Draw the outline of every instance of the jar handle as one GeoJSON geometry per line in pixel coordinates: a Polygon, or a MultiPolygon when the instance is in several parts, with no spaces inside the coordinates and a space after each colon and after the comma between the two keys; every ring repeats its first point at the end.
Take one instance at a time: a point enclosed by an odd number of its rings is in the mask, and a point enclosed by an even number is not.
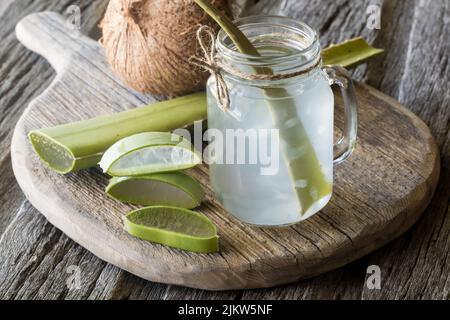
{"type": "Polygon", "coordinates": [[[343,134],[334,146],[334,164],[338,164],[346,160],[350,156],[354,149],[357,137],[358,109],[358,105],[355,92],[355,88],[351,76],[347,70],[340,66],[326,66],[323,68],[328,78],[330,86],[336,85],[339,86],[344,101],[345,115],[343,134]]]}

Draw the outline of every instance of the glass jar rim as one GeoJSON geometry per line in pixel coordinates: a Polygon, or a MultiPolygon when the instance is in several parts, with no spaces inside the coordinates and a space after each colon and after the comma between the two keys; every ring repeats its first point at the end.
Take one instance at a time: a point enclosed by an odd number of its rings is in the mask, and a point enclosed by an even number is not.
{"type": "Polygon", "coordinates": [[[229,60],[243,64],[250,64],[254,66],[259,65],[285,63],[291,61],[298,61],[298,57],[303,57],[309,53],[312,57],[303,64],[309,64],[311,61],[319,59],[321,50],[317,32],[311,27],[305,23],[287,17],[271,15],[265,16],[250,16],[244,17],[234,20],[235,25],[242,30],[260,25],[277,27],[289,31],[293,34],[300,35],[308,40],[308,44],[304,48],[296,50],[296,52],[283,54],[258,56],[241,53],[228,45],[225,42],[229,37],[224,30],[220,30],[217,36],[216,49],[219,54],[229,60]]]}

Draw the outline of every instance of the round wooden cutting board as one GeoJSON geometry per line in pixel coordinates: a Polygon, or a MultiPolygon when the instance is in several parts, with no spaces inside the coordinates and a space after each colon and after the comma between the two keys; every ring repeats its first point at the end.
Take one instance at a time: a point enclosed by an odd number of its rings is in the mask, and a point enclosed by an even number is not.
{"type": "MultiPolygon", "coordinates": [[[[439,157],[437,148],[428,128],[422,121],[394,100],[368,86],[357,85],[357,94],[360,105],[359,141],[353,155],[344,163],[336,167],[334,195],[329,205],[319,213],[306,221],[291,227],[272,229],[247,226],[232,218],[215,199],[209,183],[207,167],[201,166],[189,172],[201,181],[207,193],[207,199],[198,210],[210,217],[217,226],[220,238],[220,252],[213,254],[194,254],[137,239],[123,231],[121,217],[132,208],[110,199],[103,193],[108,179],[97,169],[86,170],[62,176],[43,166],[27,141],[27,133],[32,129],[59,124],[124,110],[156,101],[152,97],[136,93],[125,86],[111,72],[98,43],[67,27],[63,18],[55,13],[46,12],[31,15],[21,21],[17,28],[17,36],[24,45],[45,57],[58,73],[51,86],[28,106],[16,127],[11,147],[14,172],[21,187],[29,200],[49,221],[75,241],[102,259],[141,277],[153,281],[213,290],[267,287],[290,282],[320,274],[351,262],[382,246],[403,233],[417,221],[432,198],[439,176],[439,157]]],[[[337,97],[336,125],[342,124],[342,101],[337,97]]]]}

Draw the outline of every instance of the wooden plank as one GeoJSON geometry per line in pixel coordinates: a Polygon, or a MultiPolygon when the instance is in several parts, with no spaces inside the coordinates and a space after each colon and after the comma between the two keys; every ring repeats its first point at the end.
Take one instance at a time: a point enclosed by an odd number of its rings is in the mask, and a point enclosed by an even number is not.
{"type": "Polygon", "coordinates": [[[0,177],[2,177],[0,181],[0,202],[1,206],[0,215],[0,236],[4,232],[15,216],[18,212],[18,208],[25,202],[25,197],[22,191],[18,185],[12,171],[11,160],[8,151],[7,156],[3,157],[2,161],[0,163],[0,177]]]}
{"type": "MultiPolygon", "coordinates": [[[[80,5],[82,12],[82,30],[95,38],[98,34],[97,23],[101,17],[104,6],[108,1],[20,1],[8,0],[8,4],[2,0],[2,9],[9,9],[1,19],[0,34],[2,38],[2,45],[0,49],[0,106],[0,148],[2,156],[0,163],[1,184],[0,207],[0,236],[9,227],[6,233],[0,240],[2,273],[0,279],[0,298],[34,298],[53,299],[60,298],[81,299],[85,298],[94,299],[159,299],[171,296],[195,295],[197,291],[188,292],[184,289],[156,284],[143,280],[113,266],[104,263],[70,240],[53,227],[34,209],[24,199],[24,195],[17,184],[12,172],[9,153],[9,144],[14,126],[18,118],[31,99],[40,94],[50,83],[53,78],[54,71],[44,59],[24,48],[17,40],[14,33],[15,24],[24,16],[33,12],[49,10],[63,13],[68,6],[73,4],[80,5]],[[50,262],[40,266],[38,271],[27,271],[30,265],[29,261],[50,261],[55,257],[66,256],[65,261],[74,261],[78,257],[87,255],[92,264],[92,268],[82,269],[83,279],[83,290],[68,290],[66,283],[69,275],[65,272],[70,265],[65,263],[57,269],[64,272],[55,272],[50,262]],[[34,229],[36,237],[43,237],[49,232],[56,232],[60,236],[51,238],[43,250],[36,252],[28,249],[28,244],[33,242],[28,233],[17,231],[34,229]],[[17,278],[15,270],[20,270],[24,276],[17,278]],[[41,285],[47,289],[38,292],[41,285]],[[24,219],[33,216],[31,220],[24,219]]],[[[41,238],[33,238],[37,241],[41,238]]]]}
{"type": "MultiPolygon", "coordinates": [[[[410,1],[407,10],[411,10],[412,21],[407,46],[399,39],[399,47],[405,48],[405,55],[402,66],[395,61],[399,50],[392,49],[387,53],[383,76],[376,75],[376,69],[370,79],[379,84],[386,91],[390,91],[394,94],[429,125],[440,147],[442,162],[442,173],[436,195],[420,223],[408,234],[370,257],[369,264],[378,264],[382,270],[382,290],[364,290],[362,298],[369,299],[450,299],[450,187],[450,44],[448,37],[450,30],[450,3],[444,0],[428,1],[410,1]],[[397,84],[393,85],[393,74],[400,74],[397,84]]],[[[407,22],[406,17],[397,23],[407,22]]],[[[388,24],[384,29],[391,28],[388,24]]],[[[393,36],[397,39],[402,37],[393,36]]]]}
{"type": "MultiPolygon", "coordinates": [[[[356,91],[360,107],[359,142],[351,158],[335,168],[335,182],[334,195],[329,205],[318,215],[291,228],[275,229],[252,228],[232,219],[213,196],[207,170],[201,167],[191,172],[201,181],[208,195],[200,211],[208,215],[217,225],[221,239],[221,252],[214,255],[198,255],[154,245],[129,236],[124,232],[121,217],[132,208],[104,196],[105,178],[94,170],[78,172],[66,176],[58,175],[42,166],[28,142],[27,134],[30,130],[113,112],[148,103],[153,97],[137,94],[122,84],[111,71],[97,42],[69,31],[60,15],[46,13],[30,15],[20,22],[17,29],[18,37],[28,48],[45,56],[57,71],[58,76],[47,91],[32,102],[17,125],[11,148],[15,174],[28,199],[55,225],[76,241],[101,258],[148,280],[214,290],[268,287],[315,275],[346,264],[364,255],[398,236],[412,225],[423,211],[433,193],[439,171],[436,148],[427,128],[422,122],[393,100],[369,87],[357,86],[356,91]]],[[[342,109],[338,107],[336,115],[340,123],[343,118],[342,109]]],[[[336,98],[337,106],[342,106],[342,99],[336,98]]]]}
{"type": "MultiPolygon", "coordinates": [[[[389,245],[370,256],[365,265],[380,265],[382,273],[382,290],[369,290],[360,276],[354,280],[356,296],[365,299],[417,298],[432,299],[448,299],[450,267],[448,263],[449,203],[450,178],[449,173],[449,124],[450,110],[448,109],[449,83],[448,61],[449,57],[448,42],[445,38],[448,34],[448,2],[440,1],[420,5],[421,2],[383,1],[382,28],[375,39],[375,45],[386,49],[385,56],[370,64],[369,83],[398,98],[422,117],[431,128],[440,145],[442,160],[442,174],[437,193],[421,222],[409,233],[391,245],[389,245]],[[442,94],[431,94],[439,91],[442,94]]],[[[321,285],[313,289],[310,280],[300,282],[294,289],[299,292],[292,298],[315,298],[318,292],[323,292],[326,297],[336,280],[322,281],[321,285]]],[[[265,293],[255,296],[252,291],[243,297],[255,298],[265,293]]],[[[340,270],[331,273],[338,279],[340,270]]],[[[362,268],[358,274],[365,275],[366,269],[362,268]]],[[[342,268],[347,271],[353,266],[342,268]]],[[[315,15],[322,17],[317,10],[315,15]]]]}
{"type": "Polygon", "coordinates": [[[15,24],[23,17],[33,12],[52,10],[64,13],[67,7],[73,4],[80,5],[82,12],[82,30],[89,32],[96,29],[97,22],[100,16],[106,1],[85,2],[73,1],[19,1],[10,0],[2,2],[0,9],[0,19],[2,26],[0,33],[2,50],[0,50],[0,104],[3,108],[0,108],[0,162],[2,174],[2,180],[0,184],[0,193],[3,199],[0,214],[0,235],[13,217],[24,198],[23,194],[19,189],[12,172],[10,163],[10,153],[9,148],[13,129],[18,119],[30,100],[38,95],[49,85],[54,73],[45,60],[25,49],[18,41],[14,33],[15,24]]]}
{"type": "Polygon", "coordinates": [[[38,7],[29,2],[21,3],[23,6],[23,15],[21,8],[17,8],[18,2],[8,1],[3,3],[0,11],[2,24],[3,28],[0,28],[0,36],[2,39],[2,49],[0,52],[0,104],[3,108],[0,108],[0,162],[2,174],[2,180],[0,183],[0,191],[3,196],[2,209],[0,212],[0,234],[3,232],[8,224],[13,218],[24,199],[23,193],[21,191],[16,182],[11,169],[9,148],[13,129],[20,115],[30,99],[41,92],[40,88],[44,89],[52,73],[45,61],[37,62],[39,58],[29,52],[26,52],[18,42],[13,33],[15,22],[38,7]],[[25,81],[21,82],[22,75],[25,81]],[[21,66],[18,68],[14,67],[17,65],[21,66]],[[34,83],[31,79],[37,80],[34,83]]]}
{"type": "Polygon", "coordinates": [[[13,1],[16,1],[14,0],[2,0],[4,1],[0,2],[0,16],[2,16],[5,11],[6,11],[13,1]]]}
{"type": "Polygon", "coordinates": [[[97,25],[108,0],[96,1],[24,1],[7,0],[2,2],[0,35],[3,41],[0,50],[0,104],[0,148],[2,157],[0,163],[1,186],[0,203],[0,236],[9,227],[0,240],[1,254],[0,298],[31,299],[35,298],[50,299],[66,298],[71,299],[162,299],[166,296],[180,296],[196,294],[176,287],[155,284],[141,279],[115,267],[104,263],[51,226],[37,211],[24,201],[25,197],[17,184],[12,172],[9,153],[9,145],[13,128],[18,118],[31,99],[40,94],[50,83],[55,72],[44,59],[24,48],[16,39],[14,29],[16,22],[25,16],[33,12],[49,10],[63,13],[70,4],[80,5],[82,12],[82,30],[95,38],[99,35],[97,25]],[[68,290],[66,283],[69,275],[66,271],[72,263],[79,261],[80,257],[89,260],[92,268],[82,263],[82,290],[68,290]],[[45,249],[37,252],[29,249],[33,242],[39,242],[50,232],[59,234],[46,242],[45,249]],[[41,264],[38,271],[34,270],[35,261],[51,261],[57,256],[66,258],[55,273],[52,263],[41,264]],[[18,231],[34,229],[36,238],[30,238],[28,233],[18,231]],[[45,290],[37,290],[42,286],[45,290]]]}
{"type": "Polygon", "coordinates": [[[403,1],[384,1],[382,11],[381,29],[374,41],[374,45],[379,47],[386,48],[384,55],[378,59],[371,62],[367,77],[370,84],[385,93],[398,99],[400,87],[402,85],[404,72],[405,72],[408,48],[410,45],[410,36],[414,19],[414,1],[409,2],[403,1]]]}
{"type": "Polygon", "coordinates": [[[337,299],[352,300],[356,300],[360,299],[361,293],[363,288],[367,262],[367,256],[353,263],[344,267],[314,278],[301,281],[293,284],[262,290],[243,291],[242,300],[263,300],[267,299],[284,300],[332,300],[337,299]]]}
{"type": "MultiPolygon", "coordinates": [[[[365,38],[368,42],[372,42],[378,34],[378,30],[366,28],[368,15],[366,14],[368,6],[378,2],[370,0],[355,1],[343,0],[325,0],[319,1],[297,0],[281,0],[277,1],[265,0],[248,0],[244,6],[245,10],[242,15],[256,15],[260,14],[289,16],[290,17],[306,23],[314,28],[319,32],[320,40],[322,47],[326,47],[334,43],[341,42],[354,37],[361,36],[365,38]]],[[[366,73],[367,68],[364,64],[351,73],[356,80],[363,80],[366,73]]]]}
{"type": "Polygon", "coordinates": [[[95,282],[105,264],[74,243],[46,221],[30,204],[25,202],[14,221],[3,235],[0,242],[2,246],[2,271],[0,278],[0,299],[39,299],[43,298],[56,299],[63,299],[68,296],[70,291],[65,282],[68,277],[67,268],[73,265],[80,266],[82,273],[80,290],[76,293],[79,298],[87,297],[90,289],[90,284],[95,282]],[[20,243],[17,239],[21,239],[20,243]]]}
{"type": "MultiPolygon", "coordinates": [[[[444,241],[449,227],[448,219],[439,219],[434,223],[435,215],[427,219],[426,227],[414,233],[413,243],[420,242],[423,235],[435,230],[439,241],[429,243],[430,245],[410,255],[405,245],[412,237],[410,232],[401,243],[387,246],[385,250],[380,250],[369,263],[365,259],[357,262],[362,265],[355,270],[353,264],[315,279],[303,281],[293,285],[277,288],[279,293],[274,295],[273,290],[257,290],[258,297],[289,297],[295,299],[304,299],[320,297],[359,298],[364,287],[363,277],[367,266],[373,263],[378,264],[387,259],[386,264],[381,266],[386,276],[386,269],[390,274],[383,278],[383,286],[386,285],[386,291],[377,292],[366,290],[362,298],[402,297],[409,287],[408,297],[436,298],[442,293],[448,292],[448,263],[434,268],[442,273],[436,279],[437,273],[432,273],[427,281],[414,282],[414,277],[396,275],[406,273],[402,269],[406,265],[408,270],[414,269],[414,276],[420,275],[430,269],[435,258],[441,263],[441,259],[447,251],[444,241]],[[345,280],[346,284],[340,294],[329,294],[329,288],[340,288],[345,280]],[[355,273],[354,277],[341,276],[342,272],[350,275],[355,273]],[[422,259],[430,259],[426,268],[422,259]],[[419,255],[419,263],[413,268],[414,262],[419,255]],[[396,290],[404,293],[395,295],[396,290]],[[388,290],[393,290],[394,294],[389,294],[388,290]]],[[[409,43],[409,31],[413,21],[412,14],[415,8],[410,1],[385,1],[383,16],[383,27],[379,32],[363,29],[365,6],[369,1],[354,2],[330,1],[312,2],[314,8],[307,16],[317,18],[319,29],[322,25],[322,5],[326,5],[331,14],[328,18],[336,28],[336,32],[358,35],[358,31],[353,31],[353,25],[357,26],[355,30],[362,28],[370,40],[377,36],[376,43],[387,50],[385,58],[377,60],[384,64],[379,68],[375,68],[376,63],[370,65],[369,82],[397,98],[402,81],[404,61],[403,50],[409,43]],[[338,6],[355,16],[363,17],[347,23],[345,29],[341,31],[342,16],[336,20],[332,16],[337,15],[338,6]],[[385,10],[390,4],[393,8],[390,12],[385,10]],[[384,36],[386,40],[380,41],[384,36]]],[[[18,45],[12,32],[15,23],[20,17],[34,11],[49,9],[62,12],[64,7],[73,2],[67,1],[15,1],[14,8],[6,17],[2,17],[0,32],[3,40],[0,50],[1,63],[0,70],[0,111],[2,120],[6,109],[16,110],[7,114],[11,117],[1,122],[0,131],[8,122],[15,123],[31,96],[35,96],[47,86],[52,76],[52,72],[47,63],[18,45]],[[26,99],[12,103],[5,96],[12,87],[19,87],[26,99]],[[21,57],[21,64],[12,58],[5,63],[10,51],[17,57],[21,57]],[[16,75],[8,82],[3,80],[10,74],[16,75]],[[42,76],[40,81],[32,81],[42,76]]],[[[444,103],[445,92],[448,92],[448,85],[429,92],[444,92],[427,99],[422,98],[416,103],[408,104],[410,108],[426,108],[429,102],[436,107],[424,118],[438,137],[443,160],[443,176],[433,205],[425,215],[435,212],[438,217],[444,217],[448,209],[448,196],[445,191],[449,189],[448,161],[449,157],[448,118],[448,102],[444,103]]],[[[130,297],[151,298],[164,296],[151,293],[162,291],[152,289],[148,283],[115,268],[119,272],[111,273],[112,282],[105,281],[110,273],[104,273],[104,281],[96,281],[91,297],[114,297],[123,298],[130,297]],[[128,290],[126,283],[133,289],[128,290]]],[[[433,34],[411,44],[421,46],[425,43],[431,43],[428,47],[437,50],[444,47],[445,41],[428,42],[434,38],[433,34]]],[[[185,290],[170,286],[165,291],[168,296],[181,296],[178,292],[185,292],[187,298],[198,291],[185,290]]],[[[89,20],[89,7],[103,1],[79,1],[83,7],[83,23],[89,20]]],[[[421,11],[435,18],[445,7],[442,1],[437,1],[432,12],[421,11]]],[[[323,29],[322,44],[338,41],[326,36],[328,28],[323,29]]],[[[422,74],[439,70],[424,65],[416,74],[422,74]]],[[[0,219],[11,209],[4,209],[3,204],[0,210],[0,219]]],[[[289,13],[288,6],[297,1],[283,1],[286,5],[284,11],[289,13]]],[[[432,24],[438,28],[444,20],[435,19],[432,24]]],[[[365,78],[364,67],[356,76],[360,79],[365,78]]],[[[252,298],[255,291],[247,291],[243,297],[252,298]]],[[[407,93],[414,99],[416,91],[414,87],[407,93]]],[[[422,25],[427,25],[433,20],[422,18],[422,25]]],[[[7,131],[5,138],[9,141],[11,131],[7,131]]],[[[19,236],[10,241],[24,241],[19,236]]],[[[409,73],[408,77],[417,78],[415,74],[409,73]]],[[[211,293],[204,293],[203,297],[210,297],[211,293]]],[[[218,296],[229,297],[224,292],[223,296],[217,292],[218,296]]],[[[62,279],[66,280],[66,274],[61,274],[62,279]]],[[[303,0],[303,6],[311,5],[303,0]]],[[[62,254],[64,248],[60,248],[58,254],[62,254]]],[[[35,279],[37,287],[41,279],[35,279]]],[[[415,58],[420,62],[421,54],[415,58]]],[[[422,223],[413,230],[423,227],[422,223]]],[[[448,58],[448,51],[442,56],[448,58]]],[[[259,7],[252,11],[258,13],[259,7]]],[[[420,34],[416,32],[416,41],[420,34]]],[[[441,75],[441,79],[449,79],[441,75]]],[[[443,35],[438,29],[437,34],[443,35]]],[[[3,155],[5,150],[1,149],[3,155]]]]}
{"type": "MultiPolygon", "coordinates": [[[[298,19],[307,23],[319,30],[322,47],[356,36],[363,36],[370,42],[376,40],[379,34],[378,30],[366,28],[367,17],[366,10],[369,4],[373,4],[373,1],[311,1],[303,0],[291,1],[287,0],[277,1],[264,0],[256,1],[249,0],[246,4],[246,10],[243,14],[274,14],[286,15],[298,19]]],[[[363,290],[367,266],[367,256],[349,265],[316,278],[302,281],[298,283],[266,290],[248,291],[243,292],[243,299],[291,299],[295,300],[302,299],[360,299],[363,290]]],[[[363,80],[366,76],[367,66],[360,66],[353,73],[354,79],[363,80]]],[[[401,6],[405,2],[391,1],[401,6]]],[[[392,20],[398,19],[395,15],[392,20]]],[[[383,59],[378,57],[377,61],[383,59]]]]}
{"type": "MultiPolygon", "coordinates": [[[[47,88],[53,77],[54,71],[45,60],[25,49],[17,40],[14,33],[15,24],[23,17],[33,12],[51,10],[63,13],[70,4],[80,5],[82,14],[82,31],[90,33],[96,30],[96,26],[107,1],[20,1],[9,0],[1,2],[0,13],[1,28],[0,33],[2,40],[0,52],[0,163],[0,223],[1,265],[0,282],[3,289],[0,292],[1,298],[61,298],[66,296],[78,298],[87,297],[88,290],[83,294],[79,291],[68,292],[65,283],[68,275],[64,272],[54,272],[53,266],[49,261],[56,257],[67,256],[67,260],[74,259],[81,255],[90,255],[89,259],[93,259],[92,266],[99,271],[85,270],[95,275],[104,268],[105,264],[70,240],[45,221],[40,214],[24,201],[24,196],[14,178],[10,163],[9,146],[14,126],[29,101],[47,88]],[[32,239],[39,241],[48,233],[57,234],[46,241],[45,250],[33,251],[32,239]],[[48,290],[37,290],[41,287],[49,287],[49,277],[55,280],[48,290]],[[35,238],[30,238],[28,233],[18,231],[22,230],[34,231],[35,238]],[[37,268],[37,261],[46,261],[37,268]],[[13,270],[22,270],[20,276],[13,270]],[[27,242],[30,246],[23,246],[27,242]],[[58,246],[57,241],[62,241],[58,246]],[[74,249],[68,252],[68,248],[74,249]]],[[[84,281],[88,289],[96,284],[95,277],[88,276],[84,281]]]]}

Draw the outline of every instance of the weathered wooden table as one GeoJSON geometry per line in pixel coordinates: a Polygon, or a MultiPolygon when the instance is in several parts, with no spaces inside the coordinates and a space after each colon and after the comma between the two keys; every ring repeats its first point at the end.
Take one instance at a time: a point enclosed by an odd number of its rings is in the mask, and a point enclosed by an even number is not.
{"type": "Polygon", "coordinates": [[[374,253],[345,267],[316,278],[272,289],[231,292],[210,292],[152,283],[138,278],[100,260],[72,241],[46,221],[26,200],[16,182],[11,169],[9,146],[13,127],[26,105],[49,85],[54,75],[52,68],[43,59],[25,49],[15,38],[14,25],[23,17],[32,12],[50,10],[63,13],[71,5],[78,5],[81,10],[82,30],[94,37],[98,37],[97,23],[101,19],[107,0],[101,0],[1,0],[0,5],[0,261],[0,299],[124,299],[172,299],[176,298],[201,299],[450,299],[450,54],[450,2],[446,0],[371,1],[327,0],[317,1],[295,0],[238,0],[245,14],[279,14],[301,19],[320,31],[323,46],[355,36],[361,35],[378,46],[386,49],[385,56],[354,71],[354,78],[368,83],[402,102],[418,115],[430,126],[440,148],[442,160],[441,179],[433,201],[418,224],[403,236],[374,253]],[[368,267],[375,265],[381,269],[381,289],[372,289],[366,284],[368,267]],[[81,285],[75,288],[72,284],[75,266],[80,272],[81,285]],[[377,9],[382,7],[381,29],[374,29],[377,9]]]}

